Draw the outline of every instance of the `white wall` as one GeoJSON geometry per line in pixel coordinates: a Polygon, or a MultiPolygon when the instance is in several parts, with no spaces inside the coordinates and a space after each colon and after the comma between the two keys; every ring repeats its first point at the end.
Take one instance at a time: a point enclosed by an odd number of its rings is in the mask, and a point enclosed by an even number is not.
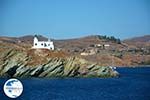
{"type": "Polygon", "coordinates": [[[54,45],[52,41],[38,41],[38,40],[35,36],[34,41],[33,48],[43,48],[47,49],[54,50],[54,45]]]}

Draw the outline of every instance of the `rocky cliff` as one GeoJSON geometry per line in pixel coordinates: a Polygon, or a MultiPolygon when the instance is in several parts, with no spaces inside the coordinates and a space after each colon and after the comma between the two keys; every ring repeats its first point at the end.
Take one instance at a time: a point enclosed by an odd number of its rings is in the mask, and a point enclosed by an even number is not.
{"type": "Polygon", "coordinates": [[[68,54],[63,54],[63,52],[43,50],[30,49],[30,50],[14,49],[1,48],[0,51],[0,76],[3,77],[113,77],[118,75],[118,73],[109,67],[104,67],[100,66],[95,63],[94,64],[87,61],[81,58],[80,58],[73,56],[65,56],[68,54]]]}

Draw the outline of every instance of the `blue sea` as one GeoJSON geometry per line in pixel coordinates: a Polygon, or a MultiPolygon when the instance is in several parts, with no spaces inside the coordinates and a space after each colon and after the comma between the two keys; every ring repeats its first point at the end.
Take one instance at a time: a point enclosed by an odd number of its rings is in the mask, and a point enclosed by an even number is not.
{"type": "MultiPolygon", "coordinates": [[[[76,78],[56,79],[45,79],[39,78],[23,79],[19,79],[22,83],[24,88],[23,92],[21,96],[16,99],[19,100],[150,100],[150,67],[142,67],[140,68],[117,68],[117,70],[120,74],[120,78],[76,78]]],[[[9,98],[4,94],[3,90],[3,86],[7,79],[0,78],[0,100],[9,100],[9,98]]]]}

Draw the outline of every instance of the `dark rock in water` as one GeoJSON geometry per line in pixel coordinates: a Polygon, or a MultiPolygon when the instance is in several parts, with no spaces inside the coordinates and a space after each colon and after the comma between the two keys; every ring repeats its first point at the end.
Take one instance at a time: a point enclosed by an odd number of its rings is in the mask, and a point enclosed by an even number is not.
{"type": "MultiPolygon", "coordinates": [[[[113,77],[118,75],[118,73],[109,67],[104,67],[88,62],[87,61],[80,58],[74,57],[70,57],[66,58],[58,57],[46,58],[45,56],[46,61],[36,65],[29,64],[30,61],[31,63],[33,59],[29,54],[28,56],[25,52],[21,52],[13,50],[9,50],[4,53],[4,54],[0,56],[2,60],[0,62],[0,76],[3,77],[92,77],[90,76],[97,77],[113,77]]],[[[42,58],[37,58],[40,59],[42,58]]],[[[38,63],[38,61],[36,62],[38,63]]]]}

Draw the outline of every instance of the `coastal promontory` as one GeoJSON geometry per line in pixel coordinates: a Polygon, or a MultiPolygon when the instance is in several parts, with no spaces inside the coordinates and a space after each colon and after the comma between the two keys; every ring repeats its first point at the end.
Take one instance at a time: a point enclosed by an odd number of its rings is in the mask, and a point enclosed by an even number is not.
{"type": "Polygon", "coordinates": [[[109,67],[104,67],[97,65],[99,64],[89,62],[81,58],[80,58],[73,56],[69,56],[63,52],[59,51],[52,51],[40,49],[32,49],[25,51],[27,50],[13,49],[8,49],[4,48],[0,50],[1,55],[0,56],[1,60],[0,61],[0,76],[3,77],[42,77],[53,78],[57,77],[61,78],[66,77],[113,77],[118,75],[118,73],[109,67]]]}

